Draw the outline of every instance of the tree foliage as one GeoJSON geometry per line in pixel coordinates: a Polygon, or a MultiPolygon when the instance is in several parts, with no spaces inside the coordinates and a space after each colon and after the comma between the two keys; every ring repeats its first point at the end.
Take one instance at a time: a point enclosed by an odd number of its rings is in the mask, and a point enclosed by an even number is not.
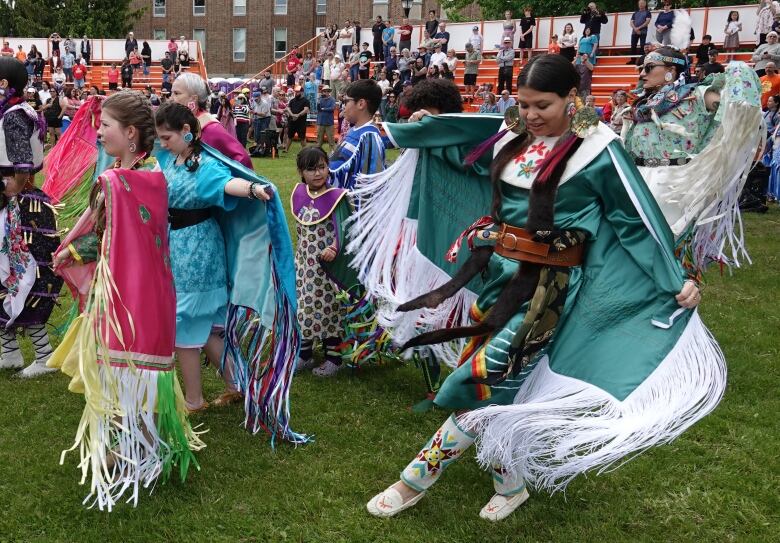
{"type": "Polygon", "coordinates": [[[119,38],[124,36],[143,12],[145,8],[136,10],[131,8],[131,0],[0,0],[0,35],[5,36],[30,37],[47,37],[55,31],[63,37],[84,35],[107,38],[119,38]]]}
{"type": "MultiPolygon", "coordinates": [[[[584,9],[590,0],[478,0],[483,20],[496,20],[503,19],[504,10],[510,9],[516,18],[521,16],[525,7],[531,7],[534,14],[541,17],[573,15],[578,14],[584,9]]],[[[752,4],[756,1],[736,0],[676,0],[675,5],[689,7],[714,6],[724,6],[746,4],[752,4]]],[[[447,13],[449,20],[457,21],[462,19],[461,10],[473,4],[472,0],[441,0],[441,6],[447,13]]],[[[634,0],[615,0],[603,1],[595,0],[600,9],[604,9],[608,12],[616,12],[635,11],[637,2],[634,0]]],[[[658,0],[656,9],[660,9],[662,1],[658,0]]]]}

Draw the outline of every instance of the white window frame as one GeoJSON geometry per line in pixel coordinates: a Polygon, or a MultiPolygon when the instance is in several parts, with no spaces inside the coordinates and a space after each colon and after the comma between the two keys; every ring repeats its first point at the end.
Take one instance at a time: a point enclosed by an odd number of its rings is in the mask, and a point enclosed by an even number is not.
{"type": "Polygon", "coordinates": [[[316,14],[319,15],[325,15],[327,12],[327,0],[316,0],[316,14]]]}
{"type": "Polygon", "coordinates": [[[246,28],[233,28],[232,54],[232,58],[233,62],[245,62],[246,58],[247,42],[246,44],[247,35],[246,28]],[[236,48],[236,37],[238,32],[240,36],[240,32],[243,32],[243,51],[238,51],[236,48]]]}
{"type": "Polygon", "coordinates": [[[273,28],[274,59],[277,60],[287,55],[288,37],[288,32],[286,27],[284,28],[273,28]],[[281,31],[285,32],[284,33],[284,50],[282,51],[276,49],[276,45],[278,41],[282,41],[277,39],[277,32],[281,31]]]}
{"type": "Polygon", "coordinates": [[[166,17],[167,13],[167,0],[152,0],[153,8],[153,17],[166,17]],[[158,1],[160,1],[162,5],[160,6],[157,5],[158,1]]]}
{"type": "Polygon", "coordinates": [[[289,0],[274,0],[274,15],[288,15],[289,0]]]}
{"type": "Polygon", "coordinates": [[[247,0],[233,0],[233,16],[246,16],[247,12],[247,0]]]}
{"type": "MultiPolygon", "coordinates": [[[[373,5],[388,5],[389,1],[387,0],[373,0],[373,5]]],[[[383,22],[385,18],[386,17],[383,17],[383,22]]],[[[373,19],[375,20],[375,16],[373,19]]]]}
{"type": "Polygon", "coordinates": [[[192,5],[193,7],[193,16],[205,16],[206,14],[206,0],[201,0],[203,4],[202,6],[197,6],[196,4],[199,0],[194,0],[193,1],[192,5]],[[202,12],[198,11],[202,8],[202,12]]]}
{"type": "Polygon", "coordinates": [[[153,31],[153,35],[155,40],[160,40],[167,41],[166,33],[165,29],[154,29],[153,31]],[[161,35],[163,37],[157,37],[161,35]]]}
{"type": "Polygon", "coordinates": [[[200,49],[202,54],[205,54],[206,50],[206,39],[207,33],[205,28],[194,28],[192,34],[193,40],[200,42],[200,49]],[[198,40],[197,35],[198,32],[202,32],[203,36],[203,40],[198,40]]]}

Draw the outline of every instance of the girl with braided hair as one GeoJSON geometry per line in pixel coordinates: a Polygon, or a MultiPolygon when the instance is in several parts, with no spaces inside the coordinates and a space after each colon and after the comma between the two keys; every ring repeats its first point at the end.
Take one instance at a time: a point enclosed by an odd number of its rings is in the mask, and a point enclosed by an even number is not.
{"type": "Polygon", "coordinates": [[[399,147],[411,146],[386,173],[359,179],[355,191],[362,204],[355,214],[349,249],[366,289],[379,300],[379,321],[404,349],[425,344],[457,356],[457,367],[443,383],[435,399],[436,405],[454,412],[401,473],[400,480],[370,500],[366,508],[373,516],[390,517],[416,504],[446,468],[478,438],[478,460],[491,469],[496,493],[479,515],[487,520],[502,520],[529,497],[526,485],[549,490],[561,489],[578,474],[606,466],[655,444],[667,442],[715,407],[725,385],[722,354],[693,309],[699,301],[698,291],[674,258],[671,234],[654,200],[621,147],[617,135],[577,102],[578,77],[572,65],[560,54],[534,56],[518,77],[518,109],[511,110],[500,133],[496,116],[438,116],[400,126],[385,125],[388,135],[399,147]],[[494,135],[465,157],[470,170],[462,168],[465,153],[492,126],[494,135]],[[478,213],[483,214],[445,251],[449,241],[478,213]],[[491,163],[478,157],[491,146],[495,154],[491,163]],[[469,257],[459,270],[451,266],[458,257],[469,257]],[[382,222],[381,234],[372,233],[376,221],[382,222]],[[429,331],[413,338],[422,325],[429,331]]]}
{"type": "Polygon", "coordinates": [[[175,310],[176,300],[168,248],[167,193],[164,175],[147,170],[144,159],[154,145],[155,129],[151,107],[140,93],[115,93],[103,103],[97,135],[104,151],[116,163],[98,175],[89,192],[89,206],[54,255],[55,270],[65,279],[80,311],[48,364],[71,377],[70,391],[84,395],[85,407],[72,450],[79,450],[82,483],[89,481],[90,494],[84,502],[110,511],[124,497],[135,506],[142,488],[153,488],[157,479],[167,480],[175,467],[184,481],[191,466],[198,467],[193,453],[205,446],[188,423],[185,402],[174,371],[175,310]]]}

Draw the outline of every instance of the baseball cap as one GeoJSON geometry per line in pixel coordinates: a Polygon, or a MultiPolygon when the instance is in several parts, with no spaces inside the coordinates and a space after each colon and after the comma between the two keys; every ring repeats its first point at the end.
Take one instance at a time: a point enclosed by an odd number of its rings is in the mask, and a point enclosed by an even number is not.
{"type": "Polygon", "coordinates": [[[474,26],[473,25],[472,30],[479,30],[479,27],[478,26],[474,26]]]}
{"type": "Polygon", "coordinates": [[[262,92],[260,91],[255,91],[252,93],[252,97],[256,98],[257,97],[261,96],[262,92]]]}
{"type": "Polygon", "coordinates": [[[507,37],[506,36],[503,40],[504,43],[511,43],[511,38],[507,37]]]}
{"type": "Polygon", "coordinates": [[[331,87],[327,85],[324,85],[321,90],[324,91],[331,91],[331,87]]]}
{"type": "Polygon", "coordinates": [[[250,92],[249,88],[245,87],[241,90],[242,95],[243,94],[246,94],[250,92]]]}

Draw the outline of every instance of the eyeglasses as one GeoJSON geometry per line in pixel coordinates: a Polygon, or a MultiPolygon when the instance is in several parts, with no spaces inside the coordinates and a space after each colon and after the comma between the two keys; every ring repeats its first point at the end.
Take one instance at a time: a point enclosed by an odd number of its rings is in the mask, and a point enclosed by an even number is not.
{"type": "Polygon", "coordinates": [[[329,169],[327,164],[320,164],[314,167],[308,167],[303,170],[308,173],[313,173],[322,171],[326,171],[329,169]]]}
{"type": "Polygon", "coordinates": [[[649,74],[654,68],[658,67],[662,67],[665,65],[661,64],[645,64],[642,69],[643,73],[649,74]]]}

